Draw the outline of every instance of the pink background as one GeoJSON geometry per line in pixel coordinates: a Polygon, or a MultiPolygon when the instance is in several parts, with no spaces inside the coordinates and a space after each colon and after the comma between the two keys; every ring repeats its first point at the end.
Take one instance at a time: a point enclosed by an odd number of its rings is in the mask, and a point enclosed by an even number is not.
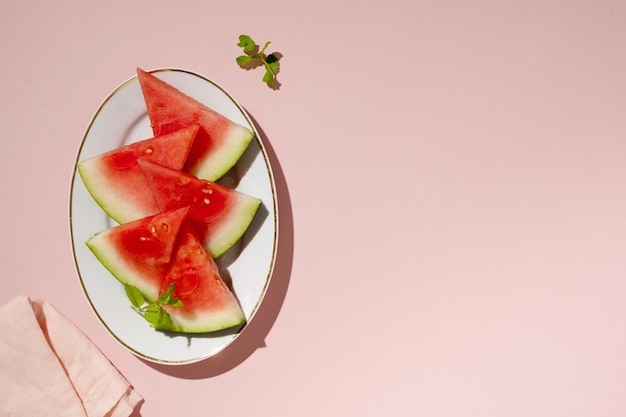
{"type": "Polygon", "coordinates": [[[46,299],[84,331],[146,399],[137,415],[295,416],[396,415],[449,416],[626,416],[626,3],[617,0],[451,1],[209,1],[41,1],[5,2],[0,13],[0,104],[3,232],[0,241],[3,281],[0,304],[20,294],[46,299]],[[111,90],[134,73],[135,67],[184,67],[216,80],[245,106],[267,138],[276,171],[281,213],[279,259],[266,302],[248,330],[221,355],[194,365],[178,367],[155,366],[137,358],[113,341],[88,307],[74,269],[68,229],[69,183],[78,146],[92,114],[111,90]],[[237,36],[244,32],[282,54],[279,92],[262,85],[260,70],[246,72],[235,65],[237,36]]]}

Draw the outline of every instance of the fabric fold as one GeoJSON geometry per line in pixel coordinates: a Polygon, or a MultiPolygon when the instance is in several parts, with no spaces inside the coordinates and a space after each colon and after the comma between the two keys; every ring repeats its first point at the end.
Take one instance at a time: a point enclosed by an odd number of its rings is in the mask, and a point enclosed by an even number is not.
{"type": "Polygon", "coordinates": [[[113,417],[129,416],[143,400],[129,383],[93,343],[73,324],[48,302],[23,296],[19,296],[0,308],[0,415],[20,417],[52,415],[58,416],[113,417]]]}

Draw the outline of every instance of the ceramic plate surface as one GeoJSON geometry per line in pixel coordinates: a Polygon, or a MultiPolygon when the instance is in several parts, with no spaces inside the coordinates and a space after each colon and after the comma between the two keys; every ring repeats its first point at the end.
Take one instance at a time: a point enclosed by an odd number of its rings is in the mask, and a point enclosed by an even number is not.
{"type": "MultiPolygon", "coordinates": [[[[70,193],[70,228],[73,252],[79,279],[87,299],[98,318],[107,330],[119,343],[139,357],[154,362],[173,365],[192,363],[211,357],[228,346],[246,327],[198,335],[175,334],[155,330],[138,314],[132,310],[123,287],[94,256],[85,243],[92,235],[117,225],[102,210],[88,193],[76,169],[81,161],[129,143],[153,137],[150,123],[140,85],[136,77],[132,77],[117,88],[105,99],[90,122],[80,145],[73,172],[70,193]]],[[[232,120],[249,128],[256,135],[248,149],[234,168],[218,182],[260,199],[262,204],[251,226],[239,242],[216,261],[225,279],[230,281],[249,323],[263,299],[273,271],[277,247],[278,223],[276,192],[273,174],[267,154],[256,128],[244,108],[218,84],[198,74],[183,69],[160,69],[152,72],[159,78],[232,120]]]]}

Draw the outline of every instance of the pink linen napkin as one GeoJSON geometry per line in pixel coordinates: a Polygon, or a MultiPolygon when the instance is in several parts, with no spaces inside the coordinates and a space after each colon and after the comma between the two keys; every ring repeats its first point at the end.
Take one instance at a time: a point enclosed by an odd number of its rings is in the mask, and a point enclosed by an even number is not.
{"type": "Polygon", "coordinates": [[[0,307],[0,417],[13,416],[17,417],[44,416],[116,417],[129,416],[143,399],[101,352],[83,333],[47,302],[20,296],[0,307]]]}

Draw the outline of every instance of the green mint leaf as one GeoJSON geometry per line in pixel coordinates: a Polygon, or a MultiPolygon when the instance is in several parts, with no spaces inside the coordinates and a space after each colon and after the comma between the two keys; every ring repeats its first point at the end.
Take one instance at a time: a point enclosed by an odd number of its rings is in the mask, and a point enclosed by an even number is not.
{"type": "Polygon", "coordinates": [[[169,292],[164,292],[160,294],[159,298],[155,304],[162,305],[168,305],[171,296],[169,292]]]}
{"type": "Polygon", "coordinates": [[[169,315],[160,305],[154,304],[150,304],[146,309],[144,315],[145,319],[154,327],[164,329],[171,327],[172,323],[171,317],[169,315]]]}
{"type": "Polygon", "coordinates": [[[270,72],[273,74],[275,74],[278,70],[279,65],[278,61],[276,61],[269,63],[268,61],[266,64],[266,71],[270,72]]]}
{"type": "Polygon", "coordinates": [[[144,305],[146,301],[145,297],[138,288],[127,284],[124,285],[127,296],[131,302],[133,309],[141,315],[155,328],[160,329],[171,329],[173,324],[171,317],[167,311],[162,306],[166,305],[174,307],[180,307],[184,305],[182,301],[173,295],[175,288],[175,284],[171,283],[166,290],[159,295],[157,301],[144,305]]]}
{"type": "Polygon", "coordinates": [[[170,283],[167,290],[160,294],[159,298],[157,302],[159,304],[163,304],[168,305],[170,301],[170,299],[175,288],[175,284],[174,283],[170,283]]]}
{"type": "Polygon", "coordinates": [[[172,297],[168,305],[172,306],[173,307],[180,307],[184,306],[184,303],[179,299],[175,297],[172,297]]]}
{"type": "Polygon", "coordinates": [[[264,54],[265,51],[270,44],[271,42],[269,42],[269,41],[265,43],[259,54],[261,55],[264,54]]]}
{"type": "Polygon", "coordinates": [[[161,329],[171,329],[173,323],[171,317],[167,311],[165,309],[161,308],[157,323],[155,327],[161,329]]]}
{"type": "Polygon", "coordinates": [[[161,315],[162,307],[156,304],[151,304],[146,307],[144,314],[144,318],[155,327],[159,322],[160,317],[161,315]]]}
{"type": "Polygon", "coordinates": [[[267,71],[264,75],[263,78],[263,82],[265,82],[268,86],[272,86],[274,81],[274,76],[272,72],[271,71],[267,71]]]}
{"type": "Polygon", "coordinates": [[[255,49],[256,45],[252,39],[247,35],[240,35],[239,38],[239,42],[237,45],[243,48],[243,51],[247,53],[251,52],[255,49]]]}
{"type": "Polygon", "coordinates": [[[124,284],[125,291],[127,296],[131,303],[135,308],[139,308],[145,303],[145,299],[143,295],[140,290],[136,287],[128,284],[124,284]]]}
{"type": "Polygon", "coordinates": [[[238,56],[236,59],[237,64],[240,66],[241,66],[245,65],[249,63],[254,59],[250,56],[246,55],[241,55],[243,56],[238,56]]]}
{"type": "Polygon", "coordinates": [[[273,53],[265,55],[265,51],[271,42],[266,42],[261,50],[255,54],[254,51],[257,47],[253,40],[247,35],[240,35],[238,46],[242,47],[246,55],[236,57],[237,64],[244,69],[250,69],[246,65],[254,61],[261,61],[258,63],[264,65],[266,71],[262,79],[264,83],[271,87],[275,87],[276,78],[279,68],[279,61],[278,56],[273,53]]]}

